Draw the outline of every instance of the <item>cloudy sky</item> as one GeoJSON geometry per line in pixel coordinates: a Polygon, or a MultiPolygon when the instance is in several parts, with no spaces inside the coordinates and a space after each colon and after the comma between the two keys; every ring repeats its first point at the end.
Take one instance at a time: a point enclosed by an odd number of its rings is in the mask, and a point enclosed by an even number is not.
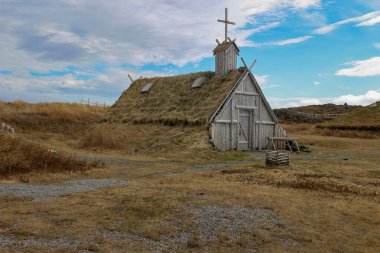
{"type": "Polygon", "coordinates": [[[230,38],[236,38],[243,57],[249,62],[258,59],[253,71],[272,106],[276,108],[281,107],[334,102],[365,105],[380,99],[380,0],[191,0],[53,0],[0,0],[0,99],[7,101],[20,99],[32,102],[49,101],[78,101],[82,98],[112,104],[130,84],[128,74],[135,78],[142,76],[164,76],[215,69],[212,51],[216,44],[215,39],[224,39],[224,25],[215,21],[224,17],[224,8],[228,6],[230,19],[238,24],[230,28],[230,38]]]}

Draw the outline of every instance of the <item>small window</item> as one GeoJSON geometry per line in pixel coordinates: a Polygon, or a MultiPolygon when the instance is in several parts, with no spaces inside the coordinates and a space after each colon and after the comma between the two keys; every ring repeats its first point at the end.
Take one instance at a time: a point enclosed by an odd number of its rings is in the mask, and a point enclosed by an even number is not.
{"type": "Polygon", "coordinates": [[[200,77],[196,79],[193,83],[191,87],[192,88],[200,88],[203,84],[206,79],[205,77],[200,77]]]}
{"type": "Polygon", "coordinates": [[[145,84],[145,85],[141,91],[141,93],[145,93],[149,91],[153,85],[153,83],[149,83],[145,84]]]}

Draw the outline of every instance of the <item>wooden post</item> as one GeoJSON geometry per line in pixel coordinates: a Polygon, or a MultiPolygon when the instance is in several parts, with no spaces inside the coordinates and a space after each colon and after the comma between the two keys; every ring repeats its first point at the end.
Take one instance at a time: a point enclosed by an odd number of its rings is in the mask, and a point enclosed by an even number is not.
{"type": "Polygon", "coordinates": [[[262,118],[261,116],[262,112],[261,114],[262,108],[261,97],[258,97],[259,107],[259,119],[258,134],[259,137],[257,138],[259,138],[258,141],[259,150],[261,150],[261,130],[262,118]]]}
{"type": "Polygon", "coordinates": [[[233,143],[232,138],[233,140],[232,136],[233,138],[233,97],[230,102],[231,105],[230,110],[231,110],[230,113],[230,121],[231,119],[230,128],[230,148],[232,151],[233,147],[233,143]]]}
{"type": "Polygon", "coordinates": [[[237,146],[236,150],[239,150],[239,139],[240,123],[240,109],[237,109],[237,123],[236,136],[236,140],[237,146]]]}
{"type": "Polygon", "coordinates": [[[131,76],[128,74],[128,76],[133,84],[133,82],[134,82],[131,76]]]}
{"type": "Polygon", "coordinates": [[[225,40],[223,41],[227,41],[228,33],[228,24],[232,25],[236,25],[236,23],[228,20],[228,8],[225,8],[225,20],[222,20],[218,19],[217,21],[225,24],[225,40]]]}

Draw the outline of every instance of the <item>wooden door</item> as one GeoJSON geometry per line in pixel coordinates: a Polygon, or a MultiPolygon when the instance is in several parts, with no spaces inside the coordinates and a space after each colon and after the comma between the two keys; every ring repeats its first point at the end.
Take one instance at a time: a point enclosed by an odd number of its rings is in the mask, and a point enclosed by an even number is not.
{"type": "Polygon", "coordinates": [[[250,150],[252,147],[253,140],[252,142],[253,124],[252,120],[253,118],[253,113],[252,111],[244,110],[240,110],[239,112],[239,116],[238,137],[238,144],[239,150],[250,150]]]}

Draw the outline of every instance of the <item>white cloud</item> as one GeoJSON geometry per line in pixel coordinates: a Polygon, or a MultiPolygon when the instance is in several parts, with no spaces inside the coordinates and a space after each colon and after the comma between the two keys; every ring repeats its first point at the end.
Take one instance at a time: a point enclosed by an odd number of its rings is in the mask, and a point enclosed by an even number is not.
{"type": "Polygon", "coordinates": [[[255,75],[255,78],[260,86],[263,86],[267,84],[268,82],[268,80],[269,76],[265,75],[255,75]]]}
{"type": "Polygon", "coordinates": [[[301,43],[308,40],[312,38],[312,36],[303,36],[301,37],[300,37],[289,39],[278,41],[269,42],[261,43],[257,43],[256,46],[284,46],[292,44],[296,44],[301,43]]]}
{"type": "Polygon", "coordinates": [[[321,83],[318,81],[314,81],[313,85],[314,84],[315,85],[319,85],[321,83]]]}
{"type": "Polygon", "coordinates": [[[266,85],[263,87],[261,88],[264,89],[270,89],[282,86],[280,85],[275,84],[273,85],[266,85]]]}
{"type": "Polygon", "coordinates": [[[361,16],[348,19],[324,26],[313,31],[313,34],[323,35],[331,32],[335,30],[341,26],[350,23],[358,23],[357,26],[371,26],[376,24],[380,22],[380,11],[374,11],[361,16]]]}
{"type": "Polygon", "coordinates": [[[151,0],[143,3],[139,0],[115,0],[111,1],[101,0],[97,1],[87,0],[75,1],[71,0],[53,1],[42,0],[38,2],[28,2],[21,5],[11,1],[7,1],[1,5],[8,12],[1,12],[0,23],[0,34],[5,37],[9,37],[7,42],[0,37],[0,55],[2,55],[1,68],[5,65],[15,68],[20,68],[19,64],[25,67],[26,63],[36,62],[32,65],[44,68],[46,64],[52,68],[63,63],[69,64],[73,62],[80,65],[93,61],[104,61],[116,63],[126,63],[136,65],[142,65],[147,63],[184,65],[190,62],[196,62],[211,56],[210,52],[215,45],[215,38],[223,38],[224,28],[216,19],[224,17],[224,7],[229,7],[230,18],[238,24],[229,28],[231,37],[236,37],[240,45],[253,45],[247,39],[250,35],[279,26],[281,18],[277,17],[278,11],[292,10],[296,11],[319,7],[321,0],[278,0],[258,1],[244,0],[183,1],[151,0]],[[251,24],[256,19],[253,15],[271,16],[271,22],[265,23],[254,29],[243,29],[247,24],[251,24]],[[29,61],[20,61],[19,58],[30,58],[29,61]],[[28,10],[28,15],[23,14],[28,10]]]}
{"type": "Polygon", "coordinates": [[[270,103],[273,108],[279,108],[296,107],[310,105],[316,105],[329,103],[340,104],[340,105],[346,103],[350,105],[360,105],[365,106],[380,100],[380,91],[371,90],[361,95],[352,95],[352,94],[335,97],[325,98],[270,98],[268,99],[270,103]]]}
{"type": "Polygon", "coordinates": [[[362,95],[356,95],[358,96],[352,95],[346,95],[338,97],[333,99],[332,102],[336,104],[342,104],[347,103],[351,105],[368,105],[375,102],[380,100],[380,92],[371,90],[366,93],[362,95]]]}
{"type": "Polygon", "coordinates": [[[128,69],[112,67],[100,74],[91,71],[87,72],[83,71],[78,74],[94,76],[88,80],[78,80],[77,74],[69,74],[61,76],[57,76],[35,77],[31,76],[27,73],[22,73],[18,76],[6,75],[0,75],[0,100],[22,99],[33,102],[46,101],[70,101],[75,102],[84,97],[89,97],[99,102],[105,102],[110,103],[121,94],[121,92],[128,88],[131,82],[128,77],[128,73],[136,80],[142,76],[147,77],[170,75],[172,74],[168,72],[144,71],[139,71],[135,69],[128,69]]]}
{"type": "Polygon", "coordinates": [[[375,17],[363,22],[360,23],[356,26],[372,26],[377,24],[380,23],[380,15],[376,17],[375,17]]]}
{"type": "MultiPolygon", "coordinates": [[[[247,39],[253,34],[262,32],[279,26],[284,18],[296,12],[303,12],[320,7],[320,0],[271,0],[263,1],[241,0],[179,1],[157,0],[112,0],[68,0],[54,1],[48,0],[26,1],[21,4],[17,1],[1,1],[0,16],[0,69],[11,70],[15,73],[5,79],[1,76],[0,85],[2,99],[18,87],[26,94],[65,94],[69,90],[74,94],[96,94],[118,96],[121,88],[126,86],[129,79],[118,66],[98,74],[94,69],[90,74],[96,77],[89,81],[75,79],[75,74],[62,77],[29,77],[29,71],[46,72],[53,70],[64,70],[69,66],[79,67],[78,72],[100,63],[104,63],[108,66],[128,65],[141,66],[148,64],[184,66],[189,63],[196,63],[207,57],[212,57],[211,51],[215,46],[215,38],[223,39],[224,35],[224,26],[215,20],[224,17],[224,8],[229,7],[229,16],[237,25],[229,27],[230,38],[236,38],[240,46],[254,46],[255,44],[247,39]],[[249,29],[245,27],[253,25],[257,28],[249,29]],[[111,93],[109,85],[115,87],[111,93]]],[[[139,75],[137,68],[129,68],[128,73],[139,75]]],[[[293,39],[279,44],[296,43],[293,39]]]]}
{"type": "Polygon", "coordinates": [[[349,67],[344,69],[338,70],[335,74],[339,76],[363,77],[372,76],[376,76],[380,75],[380,57],[375,57],[368,59],[364,60],[354,61],[346,64],[351,65],[350,69],[349,67]]]}
{"type": "Polygon", "coordinates": [[[285,40],[276,42],[273,44],[281,46],[292,44],[295,44],[303,42],[310,39],[311,38],[313,37],[311,36],[304,36],[302,37],[301,37],[290,39],[285,40]]]}
{"type": "MultiPolygon", "coordinates": [[[[313,7],[315,8],[319,8],[322,1],[318,0],[271,0],[261,1],[243,0],[241,4],[244,8],[245,6],[246,13],[251,14],[249,15],[256,14],[260,14],[273,11],[279,9],[290,8],[296,10],[300,10],[313,7]]],[[[235,1],[231,1],[235,3],[237,2],[235,1]]]]}
{"type": "Polygon", "coordinates": [[[257,27],[258,28],[252,29],[253,34],[254,33],[257,33],[271,29],[275,28],[281,25],[281,22],[273,22],[271,23],[257,27]]]}

